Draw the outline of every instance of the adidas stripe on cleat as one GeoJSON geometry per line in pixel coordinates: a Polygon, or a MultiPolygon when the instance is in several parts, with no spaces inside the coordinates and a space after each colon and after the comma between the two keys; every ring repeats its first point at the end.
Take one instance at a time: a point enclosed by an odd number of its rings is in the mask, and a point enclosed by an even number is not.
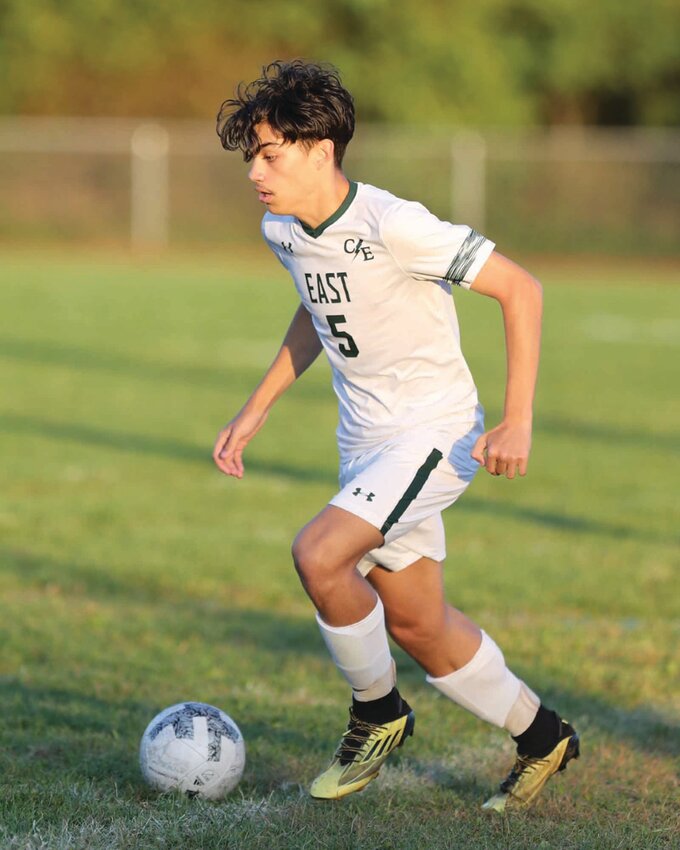
{"type": "Polygon", "coordinates": [[[359,719],[351,708],[348,727],[328,768],[314,780],[310,789],[311,796],[317,799],[338,799],[363,789],[367,784],[378,776],[381,766],[392,752],[403,744],[406,738],[414,733],[415,714],[402,699],[402,709],[406,712],[395,720],[382,723],[372,723],[359,719]]]}
{"type": "Polygon", "coordinates": [[[578,758],[580,754],[580,743],[578,733],[566,722],[562,720],[562,734],[559,742],[550,753],[543,757],[535,757],[519,754],[512,769],[500,786],[499,791],[485,802],[482,807],[483,810],[504,813],[522,810],[530,806],[549,778],[556,773],[565,769],[569,760],[578,758]]]}

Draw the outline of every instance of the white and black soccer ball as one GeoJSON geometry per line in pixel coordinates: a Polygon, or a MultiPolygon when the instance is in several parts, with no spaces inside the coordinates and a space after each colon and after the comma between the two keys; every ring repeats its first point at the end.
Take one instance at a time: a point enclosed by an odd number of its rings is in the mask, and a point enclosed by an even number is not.
{"type": "Polygon", "coordinates": [[[245,764],[245,744],[238,726],[226,713],[208,704],[196,702],[184,702],[167,708],[154,717],[143,734],[140,746],[140,763],[143,776],[152,787],[161,791],[179,791],[190,797],[200,797],[213,800],[222,798],[236,787],[242,776],[245,764]]]}

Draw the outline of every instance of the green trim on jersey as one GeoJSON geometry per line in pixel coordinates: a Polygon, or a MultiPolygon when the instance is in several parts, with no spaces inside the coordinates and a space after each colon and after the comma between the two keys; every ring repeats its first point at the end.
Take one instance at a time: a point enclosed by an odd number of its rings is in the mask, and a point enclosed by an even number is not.
{"type": "Polygon", "coordinates": [[[386,535],[393,525],[397,523],[408,507],[415,499],[425,484],[429,476],[439,463],[443,456],[441,451],[437,449],[433,449],[423,464],[416,473],[412,481],[395,507],[386,520],[380,530],[381,534],[386,535]]]}
{"type": "Polygon", "coordinates": [[[312,228],[304,222],[300,221],[301,226],[306,233],[313,238],[318,238],[327,228],[341,217],[347,210],[356,196],[358,187],[356,182],[349,181],[349,190],[347,195],[338,209],[328,218],[315,228],[312,228]]]}

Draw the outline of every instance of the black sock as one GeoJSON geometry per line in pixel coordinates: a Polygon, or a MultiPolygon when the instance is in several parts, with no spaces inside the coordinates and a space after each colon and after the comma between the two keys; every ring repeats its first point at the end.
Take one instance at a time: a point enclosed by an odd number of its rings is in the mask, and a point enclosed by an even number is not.
{"type": "Polygon", "coordinates": [[[353,697],[352,709],[357,718],[371,723],[385,723],[395,720],[408,712],[410,708],[401,697],[395,686],[389,694],[377,699],[369,701],[360,701],[353,697]]]}
{"type": "Polygon", "coordinates": [[[563,736],[562,720],[557,713],[545,708],[541,703],[536,716],[529,727],[524,732],[517,736],[512,736],[517,745],[518,753],[537,758],[543,758],[551,752],[563,736]]]}

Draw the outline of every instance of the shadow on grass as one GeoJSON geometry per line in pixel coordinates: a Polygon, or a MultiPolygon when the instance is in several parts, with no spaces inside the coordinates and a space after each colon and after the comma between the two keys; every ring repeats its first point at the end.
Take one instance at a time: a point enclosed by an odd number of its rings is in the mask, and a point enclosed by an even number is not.
{"type": "MultiPolygon", "coordinates": [[[[108,430],[79,423],[63,423],[12,414],[1,414],[0,419],[0,431],[7,433],[24,434],[82,445],[105,448],[135,454],[147,455],[199,464],[219,474],[214,468],[211,455],[212,445],[207,442],[204,447],[178,440],[133,433],[108,430]]],[[[264,461],[249,455],[248,460],[248,470],[254,473],[277,476],[300,482],[310,482],[337,485],[337,475],[334,471],[308,468],[276,461],[264,461]]]]}
{"type": "Polygon", "coordinates": [[[137,773],[136,750],[131,752],[131,743],[127,731],[135,725],[135,718],[149,715],[148,706],[128,698],[114,706],[111,701],[100,698],[84,689],[54,688],[24,683],[11,677],[0,677],[0,712],[6,723],[1,737],[0,763],[4,777],[10,776],[14,785],[34,782],[41,786],[53,780],[55,788],[62,785],[69,777],[106,783],[135,782],[137,773]]]}
{"type": "Polygon", "coordinates": [[[548,686],[542,690],[541,696],[547,706],[553,707],[575,724],[582,738],[582,753],[587,756],[589,731],[593,730],[613,743],[624,741],[633,745],[645,755],[658,754],[676,758],[680,756],[680,724],[652,707],[643,705],[633,709],[627,709],[611,704],[599,696],[548,686]]]}
{"type": "MultiPolygon", "coordinates": [[[[0,567],[5,575],[14,574],[22,584],[32,587],[58,587],[63,594],[74,601],[79,598],[134,604],[156,604],[160,606],[175,606],[179,609],[192,605],[195,611],[218,609],[225,614],[233,610],[236,614],[243,609],[231,609],[193,590],[189,578],[186,584],[175,585],[164,582],[162,574],[157,572],[144,573],[140,567],[133,572],[120,571],[115,564],[94,564],[81,563],[74,559],[64,560],[34,554],[13,548],[0,546],[0,567]]],[[[291,563],[291,583],[296,581],[291,563]]]]}
{"type": "Polygon", "coordinates": [[[535,508],[510,502],[485,501],[467,493],[456,503],[455,512],[488,515],[494,518],[503,517],[556,530],[577,534],[589,534],[612,538],[616,540],[636,540],[659,544],[676,545],[680,543],[680,536],[668,535],[662,533],[633,528],[628,525],[608,522],[535,508]]]}
{"type": "Polygon", "coordinates": [[[542,416],[538,414],[535,427],[537,433],[543,433],[553,436],[570,438],[577,442],[595,441],[605,443],[610,450],[613,445],[633,446],[637,448],[646,447],[672,451],[680,451],[680,440],[675,433],[660,433],[633,429],[613,428],[608,423],[580,421],[560,418],[552,416],[542,416]]]}
{"type": "Polygon", "coordinates": [[[148,361],[117,352],[71,345],[53,341],[4,338],[0,343],[0,357],[49,367],[56,366],[65,367],[80,371],[92,371],[154,381],[186,382],[195,385],[223,388],[227,381],[235,377],[241,380],[258,379],[257,370],[248,368],[210,367],[148,361]]]}
{"type": "MultiPolygon", "coordinates": [[[[178,383],[221,390],[237,387],[250,391],[259,381],[268,363],[264,362],[262,367],[238,365],[230,366],[226,358],[224,363],[214,366],[193,365],[184,363],[151,361],[118,352],[63,344],[58,342],[3,338],[0,342],[0,358],[41,365],[48,368],[52,366],[66,367],[77,371],[101,373],[154,382],[178,383]]],[[[320,390],[312,382],[296,383],[295,394],[303,398],[318,399],[320,390]]],[[[272,359],[276,352],[276,346],[272,344],[272,359]]]]}
{"type": "Polygon", "coordinates": [[[294,654],[328,658],[310,607],[309,617],[297,617],[269,611],[228,606],[203,595],[193,595],[187,587],[165,585],[157,574],[118,574],[115,566],[92,566],[0,548],[0,564],[5,575],[13,574],[29,587],[55,588],[77,608],[84,601],[96,600],[119,605],[129,612],[127,623],[134,623],[136,617],[149,619],[148,607],[140,612],[139,605],[153,606],[159,614],[152,627],[164,633],[169,630],[178,643],[187,638],[203,637],[207,643],[226,645],[233,649],[278,655],[294,654]]]}
{"type": "MultiPolygon", "coordinates": [[[[46,438],[86,445],[195,463],[211,467],[210,447],[203,448],[190,443],[155,436],[113,431],[77,423],[62,423],[13,414],[2,414],[0,418],[0,430],[9,433],[30,434],[46,438]]],[[[467,493],[457,505],[456,510],[477,514],[507,517],[522,522],[577,534],[592,534],[620,540],[627,539],[674,545],[680,542],[680,537],[577,516],[499,501],[483,501],[467,493]]],[[[282,477],[293,481],[337,485],[337,474],[329,469],[303,467],[278,461],[263,460],[251,455],[248,459],[248,468],[252,473],[282,477]]]]}

